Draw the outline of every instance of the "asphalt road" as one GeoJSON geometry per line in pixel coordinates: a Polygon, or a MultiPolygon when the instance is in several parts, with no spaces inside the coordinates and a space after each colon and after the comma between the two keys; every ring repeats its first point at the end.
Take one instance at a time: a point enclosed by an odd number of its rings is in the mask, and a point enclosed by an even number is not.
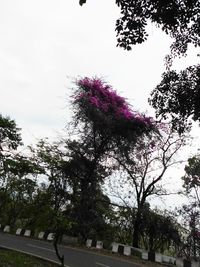
{"type": "MultiPolygon", "coordinates": [[[[101,254],[83,250],[79,249],[60,246],[60,251],[64,254],[65,258],[65,263],[67,267],[138,267],[137,265],[120,259],[108,256],[101,255],[101,254]]],[[[6,247],[12,249],[20,251],[25,252],[48,259],[53,261],[58,262],[52,243],[47,242],[28,238],[24,237],[18,236],[2,233],[0,233],[0,246],[6,247]]]]}

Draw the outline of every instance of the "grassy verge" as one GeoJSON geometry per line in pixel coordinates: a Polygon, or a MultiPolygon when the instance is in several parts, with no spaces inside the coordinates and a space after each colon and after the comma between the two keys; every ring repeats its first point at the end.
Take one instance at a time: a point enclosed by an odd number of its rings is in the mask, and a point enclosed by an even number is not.
{"type": "Polygon", "coordinates": [[[45,260],[38,259],[32,256],[31,256],[21,253],[9,250],[1,249],[0,250],[0,267],[58,267],[58,265],[44,261],[45,260]]]}

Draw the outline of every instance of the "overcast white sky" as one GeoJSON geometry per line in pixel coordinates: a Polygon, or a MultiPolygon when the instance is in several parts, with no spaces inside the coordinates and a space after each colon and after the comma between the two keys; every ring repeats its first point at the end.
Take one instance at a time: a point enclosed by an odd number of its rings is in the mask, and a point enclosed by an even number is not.
{"type": "MultiPolygon", "coordinates": [[[[88,0],[86,5],[80,7],[77,0],[0,0],[0,85],[1,95],[0,99],[1,111],[2,115],[8,115],[13,118],[22,130],[22,136],[25,144],[34,143],[36,138],[56,136],[58,131],[64,128],[70,117],[70,109],[67,101],[70,94],[73,79],[79,76],[101,76],[119,92],[126,97],[136,110],[152,112],[148,105],[147,100],[151,91],[159,82],[164,71],[164,57],[169,51],[170,39],[159,30],[151,25],[149,27],[149,40],[143,44],[135,46],[132,51],[128,52],[116,47],[115,29],[115,21],[119,14],[119,10],[114,1],[102,0],[88,0]]],[[[175,61],[174,68],[180,69],[197,62],[196,51],[190,51],[189,56],[180,60],[175,61]]]]}

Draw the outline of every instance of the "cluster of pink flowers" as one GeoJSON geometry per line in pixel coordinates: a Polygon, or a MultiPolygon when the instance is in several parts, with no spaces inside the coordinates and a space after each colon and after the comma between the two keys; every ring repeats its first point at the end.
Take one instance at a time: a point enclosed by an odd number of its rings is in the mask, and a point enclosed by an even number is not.
{"type": "Polygon", "coordinates": [[[133,121],[147,125],[152,125],[153,121],[152,117],[147,117],[137,112],[133,112],[124,98],[120,96],[108,85],[107,85],[99,79],[94,78],[92,79],[86,77],[77,81],[77,85],[81,88],[81,91],[77,97],[76,95],[76,100],[80,101],[80,100],[84,99],[88,101],[91,105],[107,114],[111,113],[112,114],[117,118],[122,118],[128,120],[133,121]]]}

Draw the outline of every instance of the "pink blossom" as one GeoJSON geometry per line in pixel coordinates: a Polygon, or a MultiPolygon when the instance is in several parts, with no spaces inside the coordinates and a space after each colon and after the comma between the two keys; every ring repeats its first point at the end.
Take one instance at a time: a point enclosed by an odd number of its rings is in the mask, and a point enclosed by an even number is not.
{"type": "Polygon", "coordinates": [[[142,115],[138,114],[134,114],[134,120],[140,122],[141,123],[145,123],[144,117],[142,115]]]}
{"type": "Polygon", "coordinates": [[[77,86],[78,85],[82,87],[89,88],[91,86],[90,79],[86,77],[87,78],[81,79],[77,82],[77,86]]]}
{"type": "Polygon", "coordinates": [[[92,95],[89,99],[91,104],[97,107],[97,109],[100,105],[99,106],[99,101],[97,97],[93,96],[92,95]]]}
{"type": "Polygon", "coordinates": [[[101,104],[100,108],[105,112],[107,112],[109,108],[109,104],[107,103],[101,103],[101,104]]]}
{"type": "Polygon", "coordinates": [[[121,108],[119,108],[118,111],[119,116],[123,117],[129,120],[133,118],[133,115],[130,110],[129,110],[125,107],[121,108]]]}
{"type": "Polygon", "coordinates": [[[100,110],[106,114],[112,114],[116,118],[128,120],[134,122],[138,122],[148,126],[153,126],[153,119],[150,117],[145,117],[144,115],[134,112],[130,109],[129,105],[124,98],[118,95],[116,91],[113,90],[111,86],[105,84],[102,80],[95,78],[91,79],[87,77],[84,78],[79,80],[78,79],[77,84],[82,91],[79,94],[76,99],[81,102],[81,97],[89,101],[92,106],[100,110]]]}
{"type": "Polygon", "coordinates": [[[144,116],[144,122],[149,125],[153,124],[153,120],[154,121],[152,117],[148,117],[144,116]]]}
{"type": "Polygon", "coordinates": [[[76,101],[77,100],[84,98],[86,95],[86,94],[82,92],[78,94],[74,97],[76,101]]]}

